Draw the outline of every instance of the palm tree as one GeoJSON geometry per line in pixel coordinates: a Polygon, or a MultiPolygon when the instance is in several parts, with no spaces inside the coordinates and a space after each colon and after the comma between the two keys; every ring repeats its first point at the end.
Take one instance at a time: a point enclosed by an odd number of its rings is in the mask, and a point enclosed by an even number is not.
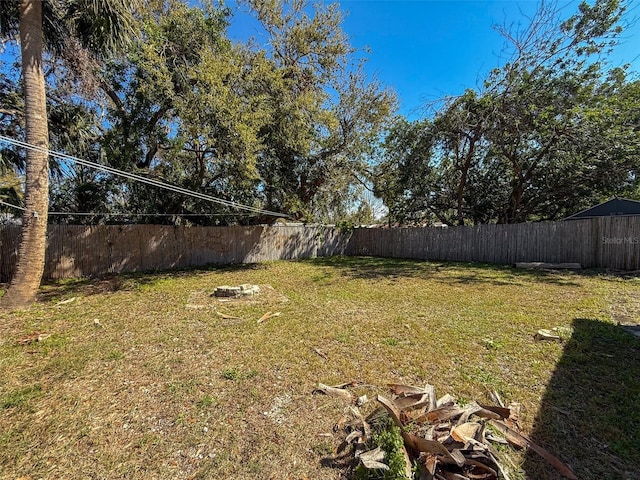
{"type": "Polygon", "coordinates": [[[13,37],[19,32],[22,66],[22,74],[25,105],[25,141],[44,151],[28,150],[26,156],[26,176],[24,202],[26,210],[22,220],[22,233],[15,274],[6,293],[0,300],[0,308],[9,309],[27,308],[34,301],[44,271],[48,202],[48,132],[45,84],[42,62],[45,46],[53,53],[62,53],[66,39],[74,38],[97,55],[103,55],[124,44],[131,35],[132,29],[131,1],[123,0],[5,0],[0,15],[0,36],[13,37]]]}

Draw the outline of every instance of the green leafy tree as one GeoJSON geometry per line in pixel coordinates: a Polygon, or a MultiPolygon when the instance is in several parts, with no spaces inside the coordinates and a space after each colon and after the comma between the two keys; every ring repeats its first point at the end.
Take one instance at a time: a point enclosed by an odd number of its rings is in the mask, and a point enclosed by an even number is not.
{"type": "MultiPolygon", "coordinates": [[[[140,21],[141,36],[126,57],[110,65],[99,84],[110,100],[109,117],[112,125],[103,142],[109,163],[119,167],[132,167],[175,184],[229,200],[288,213],[300,219],[329,221],[345,215],[360,190],[359,183],[367,174],[367,159],[394,105],[394,96],[374,82],[366,82],[362,70],[350,64],[352,51],[339,27],[343,17],[336,6],[320,7],[309,17],[306,2],[250,2],[270,38],[268,51],[250,42],[246,45],[233,45],[224,37],[229,11],[210,5],[204,9],[189,6],[183,2],[150,2],[140,21]]],[[[128,198],[123,200],[133,212],[208,213],[212,208],[204,202],[150,191],[146,186],[127,185],[128,198]]],[[[200,223],[239,221],[230,210],[217,208],[213,211],[228,217],[190,217],[190,221],[200,223]]],[[[260,217],[252,219],[261,222],[268,219],[260,217]]]]}
{"type": "Polygon", "coordinates": [[[337,5],[318,5],[310,17],[308,3],[304,1],[282,2],[248,1],[269,36],[270,51],[265,52],[276,70],[265,85],[272,116],[260,131],[263,147],[259,153],[258,168],[267,205],[270,209],[282,210],[304,220],[327,220],[342,209],[336,206],[349,203],[358,189],[353,188],[366,173],[372,149],[395,107],[395,96],[374,81],[366,82],[362,69],[352,63],[353,51],[341,29],[342,15],[337,5]]]}
{"type": "Polygon", "coordinates": [[[411,122],[399,117],[390,129],[382,146],[383,161],[376,165],[374,173],[374,194],[383,200],[389,211],[389,220],[403,224],[430,223],[443,213],[436,206],[433,196],[438,187],[438,177],[435,164],[431,161],[434,147],[433,124],[427,120],[411,122]]]}
{"type": "Polygon", "coordinates": [[[391,217],[403,221],[411,217],[429,220],[430,216],[452,225],[471,223],[512,223],[530,220],[557,219],[610,195],[636,191],[640,148],[636,127],[637,97],[633,96],[634,82],[628,82],[625,68],[606,69],[606,56],[620,32],[625,6],[616,0],[599,0],[592,5],[581,3],[577,14],[565,21],[560,21],[554,4],[544,2],[528,27],[521,31],[501,30],[513,48],[513,59],[489,75],[482,92],[468,91],[459,97],[447,100],[425,129],[421,124],[405,124],[393,130],[385,145],[385,159],[380,170],[392,173],[382,180],[380,190],[398,185],[404,188],[387,192],[391,217]],[[403,147],[415,137],[421,139],[418,161],[414,151],[403,147]]]}
{"type": "MultiPolygon", "coordinates": [[[[273,66],[262,54],[242,45],[232,45],[225,35],[229,11],[211,4],[199,9],[180,1],[161,2],[149,1],[138,19],[141,34],[125,56],[111,63],[99,80],[100,87],[109,99],[108,116],[111,125],[102,142],[107,161],[115,167],[137,171],[185,188],[232,201],[260,206],[256,193],[259,181],[256,165],[257,153],[261,146],[260,130],[270,117],[266,98],[269,92],[263,86],[273,74],[273,66]]],[[[123,190],[126,194],[122,202],[131,213],[146,213],[203,214],[202,217],[191,217],[191,222],[206,223],[214,221],[203,215],[211,212],[211,204],[129,183],[123,190]]],[[[230,214],[225,218],[215,217],[215,222],[234,222],[234,212],[216,207],[214,214],[230,214]]]]}
{"type": "Polygon", "coordinates": [[[508,186],[503,204],[495,221],[503,223],[521,222],[530,219],[553,219],[567,214],[586,199],[590,200],[610,194],[620,183],[628,181],[630,162],[637,161],[637,138],[628,135],[625,140],[631,147],[623,156],[616,146],[620,142],[611,142],[613,136],[619,136],[622,117],[615,114],[609,105],[625,81],[625,68],[608,70],[604,61],[622,30],[620,23],[625,10],[625,3],[615,0],[600,0],[591,5],[584,2],[579,6],[579,12],[565,21],[558,23],[554,4],[543,4],[528,29],[519,35],[508,36],[516,52],[513,61],[489,77],[487,97],[494,99],[495,108],[490,119],[491,127],[487,132],[487,139],[492,147],[493,161],[501,164],[507,174],[508,186]],[[597,137],[609,139],[596,156],[592,147],[597,137]],[[592,172],[604,181],[594,182],[587,173],[592,172]],[[620,173],[628,177],[622,180],[620,173]]]}

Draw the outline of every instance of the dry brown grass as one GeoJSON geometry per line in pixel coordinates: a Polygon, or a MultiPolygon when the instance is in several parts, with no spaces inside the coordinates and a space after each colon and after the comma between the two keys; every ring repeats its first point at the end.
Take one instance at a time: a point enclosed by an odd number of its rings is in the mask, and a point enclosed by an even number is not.
{"type": "MultiPolygon", "coordinates": [[[[235,268],[117,277],[102,281],[71,281],[43,286],[41,300],[30,311],[5,314],[0,323],[0,470],[2,478],[127,478],[127,479],[344,479],[346,470],[333,458],[339,436],[327,436],[345,408],[339,399],[311,394],[318,381],[329,385],[353,380],[364,384],[354,389],[356,394],[384,391],[385,383],[434,384],[438,393],[485,401],[489,390],[497,390],[507,402],[518,401],[524,405],[523,429],[574,467],[580,479],[593,470],[593,461],[616,470],[609,478],[623,478],[639,460],[638,435],[628,424],[640,419],[640,341],[614,327],[611,318],[612,301],[640,287],[639,280],[592,275],[516,271],[506,267],[333,257],[302,262],[279,262],[235,268]],[[563,381],[563,368],[574,376],[573,365],[614,362],[616,355],[627,355],[627,373],[608,372],[607,382],[623,383],[613,389],[614,400],[633,410],[624,420],[604,407],[589,404],[592,396],[603,392],[580,391],[580,384],[563,381]],[[259,298],[221,303],[207,296],[216,286],[246,283],[272,285],[259,298]],[[540,328],[563,327],[564,344],[535,342],[532,335],[540,328]],[[20,345],[15,342],[36,331],[53,335],[42,342],[20,345]],[[574,418],[602,407],[602,416],[589,423],[574,418]],[[259,325],[255,321],[267,311],[283,312],[259,325]],[[567,447],[568,439],[587,439],[586,445],[567,447]],[[599,338],[613,358],[600,357],[599,338]],[[216,310],[242,319],[230,320],[216,314],[216,310]],[[76,297],[75,302],[57,305],[60,300],[76,297]],[[550,412],[562,411],[554,423],[550,412]]],[[[526,472],[515,472],[515,478],[555,478],[547,466],[521,455],[516,460],[526,472]]],[[[585,379],[587,390],[598,384],[585,379]]]]}

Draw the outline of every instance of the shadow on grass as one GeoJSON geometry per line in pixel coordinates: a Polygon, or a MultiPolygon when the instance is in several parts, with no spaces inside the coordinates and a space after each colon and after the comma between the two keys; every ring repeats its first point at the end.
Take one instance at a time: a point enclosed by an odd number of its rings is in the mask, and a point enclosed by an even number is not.
{"type": "MultiPolygon", "coordinates": [[[[494,264],[443,262],[432,262],[420,260],[374,257],[356,257],[334,256],[300,260],[300,262],[334,269],[335,273],[355,279],[393,279],[402,277],[421,278],[439,282],[467,284],[484,284],[497,286],[516,285],[526,282],[537,281],[567,286],[577,286],[567,275],[594,275],[593,271],[573,273],[538,270],[517,270],[509,266],[494,264]]],[[[152,285],[163,279],[202,274],[207,272],[228,273],[261,270],[269,267],[265,264],[247,264],[213,265],[188,269],[183,269],[115,274],[109,274],[98,277],[50,281],[43,283],[38,297],[41,302],[54,301],[74,295],[88,296],[126,290],[134,290],[146,285],[152,285]]],[[[326,281],[330,276],[317,275],[316,282],[326,281]]]]}
{"type": "Polygon", "coordinates": [[[332,469],[341,472],[342,478],[349,479],[354,478],[356,468],[359,462],[355,457],[350,448],[346,448],[345,451],[332,456],[327,456],[321,459],[320,463],[322,467],[332,469]]]}
{"type": "Polygon", "coordinates": [[[315,265],[334,268],[346,276],[356,279],[368,279],[409,277],[426,279],[448,283],[504,285],[517,285],[524,281],[528,282],[535,281],[565,286],[575,286],[579,284],[566,277],[572,275],[594,275],[593,271],[576,272],[541,270],[534,270],[516,269],[508,265],[456,262],[433,262],[421,260],[375,257],[355,257],[335,256],[302,260],[315,265]]]}
{"type": "MultiPolygon", "coordinates": [[[[566,344],[561,358],[543,397],[531,437],[533,441],[544,447],[570,466],[580,480],[601,479],[640,479],[640,339],[612,324],[592,319],[577,318],[573,322],[573,334],[566,344]]],[[[527,479],[534,480],[558,479],[563,477],[531,451],[527,456],[523,467],[527,479]]]]}
{"type": "Polygon", "coordinates": [[[231,265],[212,265],[198,268],[169,270],[114,274],[109,274],[96,277],[73,279],[54,280],[43,282],[38,295],[38,300],[44,302],[54,301],[76,295],[88,296],[121,291],[132,291],[144,286],[151,286],[164,279],[191,276],[210,272],[221,273],[231,273],[241,271],[253,271],[268,268],[262,264],[233,264],[231,265]]]}

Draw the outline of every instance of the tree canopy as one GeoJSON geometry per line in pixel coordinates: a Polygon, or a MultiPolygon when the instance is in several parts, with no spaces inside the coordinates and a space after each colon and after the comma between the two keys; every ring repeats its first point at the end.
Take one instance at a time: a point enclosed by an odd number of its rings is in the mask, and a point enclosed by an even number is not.
{"type": "MultiPolygon", "coordinates": [[[[558,219],[614,195],[638,198],[640,82],[624,66],[613,68],[607,64],[608,53],[621,35],[627,7],[625,0],[584,1],[570,18],[561,18],[556,2],[545,1],[525,28],[497,27],[507,43],[510,59],[488,75],[482,87],[441,101],[429,117],[411,122],[397,115],[395,94],[368,75],[341,27],[345,16],[337,5],[312,5],[305,0],[241,1],[262,26],[264,41],[231,42],[226,29],[234,19],[234,10],[212,0],[196,4],[182,0],[141,0],[133,5],[133,15],[121,17],[125,2],[69,0],[44,3],[45,40],[50,52],[44,57],[50,145],[56,150],[227,201],[280,212],[307,222],[372,221],[372,197],[362,194],[371,189],[386,205],[390,221],[408,224],[443,223],[453,225],[515,222],[558,219]],[[100,24],[90,26],[93,8],[115,8],[100,24]],[[113,49],[113,41],[122,45],[118,32],[136,32],[123,49],[113,49]],[[125,18],[124,29],[113,30],[114,18],[125,18]]],[[[50,210],[69,213],[49,219],[61,222],[158,222],[207,225],[272,222],[270,215],[243,213],[235,209],[152,187],[64,161],[51,161],[50,210]],[[76,216],[77,212],[94,212],[96,216],[76,216]]],[[[24,130],[24,107],[19,72],[9,61],[0,68],[0,133],[19,139],[24,130]]],[[[23,206],[24,151],[3,145],[0,154],[0,199],[23,206]]],[[[17,0],[0,17],[5,40],[15,39],[17,0]]]]}
{"type": "Polygon", "coordinates": [[[383,161],[378,165],[376,191],[386,200],[392,220],[410,223],[431,223],[437,221],[452,225],[517,222],[558,219],[613,195],[635,197],[639,194],[640,142],[638,117],[640,81],[629,78],[626,67],[608,68],[606,57],[622,30],[620,23],[625,11],[624,3],[614,0],[598,0],[592,5],[582,2],[576,15],[562,21],[553,3],[543,3],[527,28],[521,31],[500,29],[514,51],[511,60],[488,76],[481,91],[469,90],[459,97],[447,99],[431,119],[409,123],[401,118],[390,131],[383,146],[383,161]]]}
{"type": "MultiPolygon", "coordinates": [[[[352,202],[360,191],[374,143],[381,135],[395,109],[395,94],[367,76],[341,28],[343,15],[336,5],[315,7],[304,1],[246,2],[270,40],[262,47],[252,41],[233,43],[225,31],[234,13],[224,5],[208,1],[199,6],[180,0],[146,0],[138,4],[131,25],[136,34],[124,51],[92,53],[82,47],[91,38],[77,38],[60,46],[64,55],[47,58],[48,104],[53,146],[60,151],[228,201],[280,212],[304,221],[336,221],[357,211],[352,202]]],[[[65,162],[52,168],[51,209],[70,215],[54,217],[54,221],[76,222],[145,221],[202,224],[225,224],[272,221],[265,215],[246,216],[229,207],[214,206],[202,200],[160,190],[65,162]],[[73,216],[73,212],[122,213],[127,217],[73,216]],[[160,213],[173,215],[166,217],[147,217],[142,215],[160,213]]],[[[11,111],[1,111],[0,126],[7,134],[20,127],[20,95],[11,111]]],[[[11,170],[21,174],[20,151],[5,148],[3,159],[14,159],[11,170]]],[[[18,84],[0,83],[1,94],[13,95],[18,84]]],[[[76,9],[75,23],[82,24],[81,11],[76,9]]]]}

